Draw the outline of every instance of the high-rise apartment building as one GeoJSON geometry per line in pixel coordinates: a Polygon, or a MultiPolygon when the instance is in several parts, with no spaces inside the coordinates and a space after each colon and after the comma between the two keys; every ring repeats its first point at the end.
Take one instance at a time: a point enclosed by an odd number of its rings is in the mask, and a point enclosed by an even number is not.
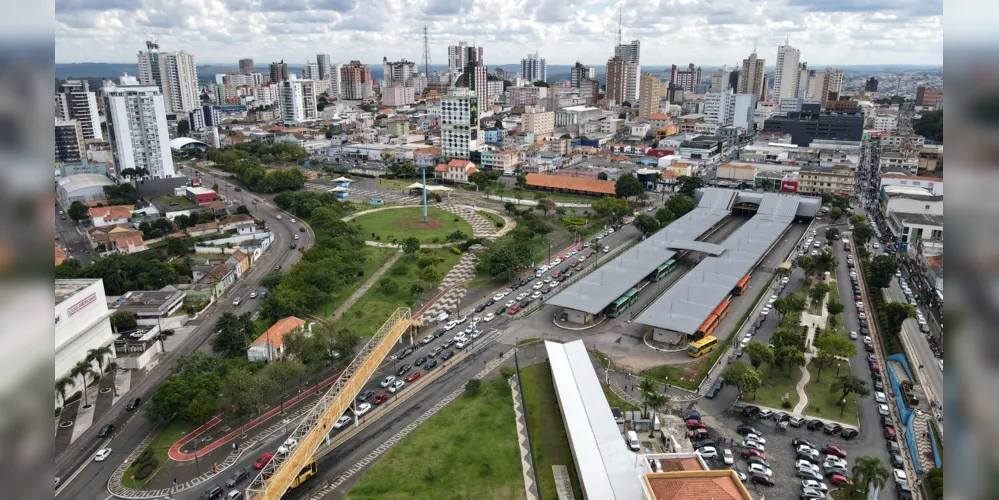
{"type": "Polygon", "coordinates": [[[640,68],[640,40],[634,40],[628,44],[620,44],[615,47],[615,57],[620,57],[632,63],[634,69],[627,76],[626,86],[627,90],[627,100],[633,102],[637,100],[639,91],[638,84],[640,68]]]}
{"type": "Polygon", "coordinates": [[[239,60],[239,70],[241,74],[252,74],[256,73],[255,65],[252,58],[244,58],[239,60]]]}
{"type": "Polygon", "coordinates": [[[873,76],[866,81],[865,86],[865,92],[878,92],[878,85],[879,81],[873,76]]]}
{"type": "Polygon", "coordinates": [[[96,93],[90,91],[88,80],[66,80],[61,87],[62,92],[56,95],[59,118],[64,121],[76,120],[81,127],[83,139],[103,139],[103,133],[100,126],[96,93]]]}
{"type": "Polygon", "coordinates": [[[348,64],[343,65],[340,70],[340,93],[342,98],[346,100],[360,100],[372,95],[372,84],[370,68],[356,60],[353,60],[348,64]]]}
{"type": "Polygon", "coordinates": [[[659,113],[662,93],[662,82],[656,77],[649,73],[645,73],[640,80],[639,110],[638,121],[647,121],[651,115],[659,113]]]}
{"type": "Polygon", "coordinates": [[[339,98],[342,96],[341,91],[342,93],[341,77],[342,65],[338,64],[332,64],[330,67],[330,71],[328,77],[329,85],[328,96],[335,98],[339,98]]]}
{"type": "MultiPolygon", "coordinates": [[[[419,76],[418,65],[414,62],[408,61],[404,59],[396,62],[389,62],[387,58],[383,58],[383,74],[382,87],[391,87],[396,84],[406,86],[415,87],[416,83],[415,78],[419,76]]],[[[423,86],[419,90],[423,91],[423,86]]]]}
{"type": "Polygon", "coordinates": [[[701,81],[702,75],[702,69],[690,63],[686,70],[678,70],[675,65],[671,68],[673,73],[671,80],[674,84],[675,89],[690,93],[696,92],[697,88],[701,81]]]}
{"type": "Polygon", "coordinates": [[[454,87],[463,87],[474,91],[477,98],[477,106],[488,106],[488,72],[482,61],[482,49],[474,47],[465,47],[465,65],[457,79],[453,80],[454,87]]]}
{"type": "Polygon", "coordinates": [[[478,101],[474,91],[469,90],[457,89],[453,93],[442,96],[441,101],[441,155],[447,159],[468,159],[470,152],[478,149],[480,131],[478,115],[478,101]]]}
{"type": "Polygon", "coordinates": [[[711,82],[709,88],[709,92],[722,92],[732,87],[730,85],[732,72],[724,66],[711,75],[711,82]]]}
{"type": "Polygon", "coordinates": [[[570,86],[576,88],[582,87],[583,86],[582,82],[587,79],[596,80],[596,69],[582,65],[578,60],[570,70],[570,86]]]}
{"type": "Polygon", "coordinates": [[[448,46],[448,68],[451,84],[454,85],[457,80],[464,72],[470,60],[474,60],[483,65],[483,51],[482,47],[469,46],[465,41],[459,41],[458,45],[448,46]]]}
{"type": "Polygon", "coordinates": [[[303,66],[301,77],[303,79],[314,80],[318,80],[320,72],[318,62],[306,62],[303,66]]]}
{"type": "Polygon", "coordinates": [[[722,92],[704,94],[704,121],[711,123],[716,123],[720,125],[739,127],[751,132],[755,130],[754,123],[755,110],[758,96],[754,94],[735,94],[730,88],[722,92]]]}
{"type": "Polygon", "coordinates": [[[322,80],[326,80],[330,78],[331,69],[330,54],[317,54],[316,58],[318,67],[318,79],[322,80]]]}
{"type": "Polygon", "coordinates": [[[546,61],[544,58],[540,58],[537,52],[534,54],[528,54],[527,58],[521,60],[521,74],[524,79],[530,82],[542,81],[546,81],[547,76],[546,61]]]}
{"type": "Polygon", "coordinates": [[[808,96],[810,89],[814,86],[813,82],[816,76],[816,71],[807,68],[807,63],[800,63],[798,72],[799,72],[797,87],[796,98],[803,90],[808,96]]]}
{"type": "Polygon", "coordinates": [[[936,106],[937,101],[943,101],[944,95],[943,90],[931,89],[921,86],[917,88],[915,102],[916,106],[936,106]]]}
{"type": "Polygon", "coordinates": [[[786,39],[784,44],[778,47],[776,66],[776,70],[774,76],[774,81],[773,96],[778,99],[785,98],[794,98],[798,95],[800,74],[800,50],[789,45],[789,43],[786,39]]]}
{"type": "Polygon", "coordinates": [[[164,96],[156,85],[141,84],[136,78],[124,75],[118,84],[106,80],[102,89],[102,94],[109,137],[117,171],[142,168],[148,170],[148,176],[152,178],[167,178],[175,176],[170,148],[164,96]]]}
{"type": "Polygon", "coordinates": [[[84,144],[83,130],[78,120],[61,120],[57,118],[55,121],[55,161],[63,163],[79,163],[86,155],[84,144]]]}
{"type": "Polygon", "coordinates": [[[277,83],[289,79],[288,66],[282,59],[280,62],[272,62],[269,68],[270,82],[277,83]]]}
{"type": "Polygon", "coordinates": [[[742,67],[739,77],[738,93],[743,94],[755,94],[761,99],[765,98],[766,90],[767,90],[765,68],[765,59],[759,59],[755,50],[748,58],[743,60],[742,67]]]}
{"type": "Polygon", "coordinates": [[[146,51],[140,51],[137,56],[139,71],[139,82],[143,85],[154,85],[161,90],[168,112],[185,115],[190,111],[201,106],[194,56],[184,51],[176,52],[161,52],[157,43],[150,41],[146,41],[146,51]]]}
{"type": "Polygon", "coordinates": [[[318,119],[316,90],[314,80],[298,79],[292,79],[279,82],[279,107],[281,120],[287,123],[298,123],[318,119]]]}
{"type": "Polygon", "coordinates": [[[607,61],[606,93],[606,97],[616,104],[621,104],[625,102],[633,102],[630,91],[629,82],[633,80],[638,80],[633,76],[637,69],[636,64],[622,57],[615,56],[607,61]]]}
{"type": "Polygon", "coordinates": [[[825,72],[815,75],[821,83],[821,89],[820,93],[817,97],[821,105],[824,106],[826,101],[830,99],[830,94],[834,94],[833,100],[837,99],[842,90],[843,70],[835,70],[831,68],[826,68],[825,72]]]}
{"type": "Polygon", "coordinates": [[[548,136],[554,132],[555,122],[555,112],[551,111],[546,111],[542,108],[528,107],[521,116],[522,124],[522,131],[530,133],[534,133],[537,138],[548,136]]]}

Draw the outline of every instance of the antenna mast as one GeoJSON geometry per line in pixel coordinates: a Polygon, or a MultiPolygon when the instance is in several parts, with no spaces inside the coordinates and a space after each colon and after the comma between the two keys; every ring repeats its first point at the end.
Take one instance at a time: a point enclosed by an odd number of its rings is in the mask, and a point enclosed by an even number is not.
{"type": "Polygon", "coordinates": [[[430,63],[430,54],[428,36],[428,30],[425,24],[423,31],[424,37],[423,58],[424,72],[427,78],[427,82],[431,82],[430,63]]]}
{"type": "Polygon", "coordinates": [[[619,6],[619,24],[617,36],[617,45],[622,45],[622,12],[623,6],[619,6]]]}

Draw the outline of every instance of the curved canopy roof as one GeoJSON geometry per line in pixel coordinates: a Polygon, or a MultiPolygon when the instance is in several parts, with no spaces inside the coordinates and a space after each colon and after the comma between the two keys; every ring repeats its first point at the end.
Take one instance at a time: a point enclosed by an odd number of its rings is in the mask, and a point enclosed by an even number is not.
{"type": "Polygon", "coordinates": [[[180,137],[171,139],[170,144],[171,149],[177,150],[196,147],[203,148],[207,148],[208,144],[191,138],[185,137],[180,137]]]}

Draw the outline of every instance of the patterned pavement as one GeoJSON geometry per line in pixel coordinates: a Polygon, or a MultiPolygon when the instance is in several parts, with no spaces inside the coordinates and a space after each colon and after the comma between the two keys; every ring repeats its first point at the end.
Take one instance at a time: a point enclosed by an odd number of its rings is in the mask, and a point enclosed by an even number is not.
{"type": "MultiPolygon", "coordinates": [[[[382,190],[378,190],[354,188],[350,188],[349,195],[351,198],[376,199],[382,199],[387,201],[391,201],[413,203],[420,201],[421,197],[402,192],[382,190]]],[[[314,182],[306,182],[304,186],[306,190],[323,193],[328,192],[333,186],[314,182]]]]}
{"type": "Polygon", "coordinates": [[[497,234],[495,225],[487,219],[477,213],[476,209],[465,206],[441,204],[437,207],[455,214],[464,219],[472,226],[473,232],[473,236],[479,238],[495,238],[497,234]]]}
{"type": "Polygon", "coordinates": [[[526,496],[528,500],[536,500],[539,498],[538,493],[538,488],[534,481],[535,475],[531,453],[531,448],[526,425],[526,417],[521,404],[521,397],[520,388],[516,377],[510,377],[508,381],[511,387],[511,392],[515,416],[519,448],[522,464],[523,476],[525,487],[526,496]]]}
{"type": "MultiPolygon", "coordinates": [[[[459,286],[450,289],[427,309],[420,318],[426,323],[431,322],[442,311],[448,311],[457,312],[461,299],[468,293],[465,288],[459,286]]],[[[445,277],[440,286],[444,289],[475,278],[476,273],[475,268],[477,258],[473,253],[469,252],[463,255],[445,277]]]]}

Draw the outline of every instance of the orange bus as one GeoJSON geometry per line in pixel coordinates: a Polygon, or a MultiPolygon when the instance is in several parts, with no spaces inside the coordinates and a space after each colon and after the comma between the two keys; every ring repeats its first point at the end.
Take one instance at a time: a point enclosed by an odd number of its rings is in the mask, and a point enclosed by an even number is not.
{"type": "Polygon", "coordinates": [[[730,301],[724,299],[711,313],[718,316],[718,322],[724,319],[727,315],[729,311],[730,307],[730,301]]]}
{"type": "Polygon", "coordinates": [[[700,326],[696,332],[693,340],[698,340],[712,334],[718,326],[719,318],[716,314],[710,314],[700,326]]]}
{"type": "Polygon", "coordinates": [[[742,295],[749,285],[750,281],[750,275],[746,274],[737,284],[734,288],[732,292],[735,295],[742,295]]]}

